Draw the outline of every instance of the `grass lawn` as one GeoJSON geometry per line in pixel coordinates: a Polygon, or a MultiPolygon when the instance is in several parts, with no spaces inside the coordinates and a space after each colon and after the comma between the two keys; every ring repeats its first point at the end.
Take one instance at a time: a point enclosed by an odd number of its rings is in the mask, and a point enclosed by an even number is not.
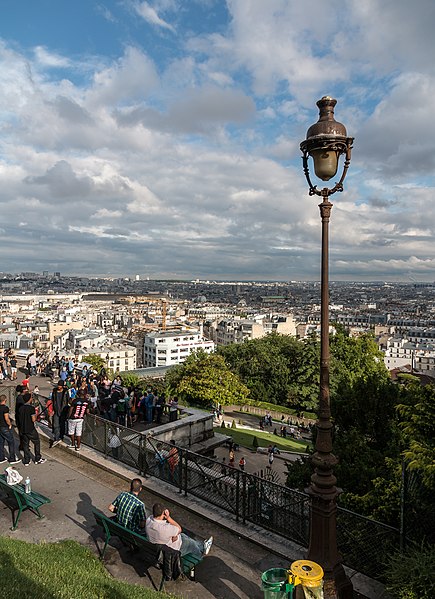
{"type": "Polygon", "coordinates": [[[0,573],[1,585],[0,596],[5,598],[28,599],[156,599],[175,597],[151,590],[138,585],[132,585],[112,578],[101,563],[88,549],[73,541],[64,541],[57,543],[32,544],[10,538],[0,537],[0,573]]]}
{"type": "MultiPolygon", "coordinates": [[[[281,414],[285,414],[289,416],[295,416],[298,414],[298,410],[279,405],[266,402],[254,401],[249,404],[254,407],[259,407],[272,412],[277,412],[281,414]]],[[[305,418],[316,420],[318,415],[314,412],[304,411],[300,414],[305,418]]],[[[242,410],[242,404],[241,407],[241,412],[249,412],[249,410],[242,410]]]]}
{"type": "Polygon", "coordinates": [[[265,431],[255,431],[247,429],[228,428],[221,429],[223,433],[231,436],[233,440],[241,446],[250,449],[254,449],[253,444],[254,437],[256,437],[258,442],[258,447],[266,447],[270,444],[275,444],[280,450],[304,453],[309,442],[305,441],[297,441],[293,439],[284,438],[265,431]]]}

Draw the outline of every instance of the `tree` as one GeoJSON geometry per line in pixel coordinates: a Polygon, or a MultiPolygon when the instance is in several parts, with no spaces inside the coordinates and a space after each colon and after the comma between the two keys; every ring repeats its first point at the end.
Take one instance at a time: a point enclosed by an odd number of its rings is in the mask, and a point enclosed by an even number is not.
{"type": "Polygon", "coordinates": [[[166,375],[165,380],[169,392],[177,396],[185,402],[210,407],[217,404],[226,405],[247,403],[249,394],[249,389],[241,383],[237,375],[230,371],[223,357],[215,353],[209,354],[200,350],[191,354],[186,361],[170,370],[166,375]]]}
{"type": "Polygon", "coordinates": [[[403,432],[405,447],[404,454],[410,470],[419,470],[421,474],[423,483],[428,487],[435,490],[435,385],[427,385],[422,388],[419,384],[411,382],[406,387],[401,389],[400,403],[397,407],[400,418],[400,427],[403,432]]]}
{"type": "Polygon", "coordinates": [[[318,369],[313,354],[318,355],[317,341],[301,341],[292,336],[273,333],[261,338],[247,341],[241,344],[233,344],[218,348],[218,353],[223,356],[233,372],[237,373],[243,383],[249,388],[251,398],[256,401],[265,401],[281,405],[292,405],[302,409],[312,409],[318,395],[317,374],[318,369]]]}
{"type": "MultiPolygon", "coordinates": [[[[399,502],[401,435],[398,426],[396,407],[400,388],[392,383],[376,344],[370,334],[351,339],[342,331],[331,337],[331,367],[330,388],[332,417],[334,424],[334,453],[340,459],[334,470],[340,487],[345,491],[338,500],[342,505],[368,515],[382,516],[393,524],[397,524],[399,502]]],[[[288,485],[301,488],[307,486],[312,471],[307,463],[289,466],[288,485]]]]}
{"type": "Polygon", "coordinates": [[[120,375],[123,385],[127,387],[132,389],[136,389],[143,393],[150,389],[159,396],[165,391],[165,384],[163,379],[156,379],[149,377],[141,377],[135,374],[129,373],[121,373],[120,375]]]}
{"type": "Polygon", "coordinates": [[[82,358],[82,362],[88,363],[89,364],[98,372],[103,368],[108,368],[108,365],[104,359],[100,356],[95,354],[90,354],[92,355],[87,355],[82,358]]]}

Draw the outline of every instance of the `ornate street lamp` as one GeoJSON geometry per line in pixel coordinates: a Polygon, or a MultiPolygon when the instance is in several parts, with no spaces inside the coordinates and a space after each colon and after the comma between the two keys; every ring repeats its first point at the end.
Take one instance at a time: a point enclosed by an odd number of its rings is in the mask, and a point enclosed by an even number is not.
{"type": "Polygon", "coordinates": [[[347,136],[346,128],[334,119],[335,99],[326,96],[317,102],[320,113],[318,122],[308,129],[306,138],[301,145],[304,172],[309,186],[309,195],[321,195],[322,201],[319,205],[322,224],[321,277],[321,340],[319,405],[315,451],[312,459],[314,470],[308,492],[311,498],[310,515],[310,542],[307,558],[321,565],[325,573],[325,582],[324,593],[325,599],[351,599],[353,595],[352,585],[345,573],[337,546],[336,519],[336,502],[339,492],[336,486],[336,478],[332,472],[337,460],[332,451],[332,430],[329,383],[329,267],[328,262],[329,240],[329,222],[332,205],[328,197],[338,191],[343,191],[343,183],[350,163],[353,138],[347,136]],[[331,188],[326,187],[319,190],[312,182],[309,170],[309,157],[313,158],[315,175],[323,181],[328,181],[336,175],[341,154],[345,156],[340,180],[331,188]]]}

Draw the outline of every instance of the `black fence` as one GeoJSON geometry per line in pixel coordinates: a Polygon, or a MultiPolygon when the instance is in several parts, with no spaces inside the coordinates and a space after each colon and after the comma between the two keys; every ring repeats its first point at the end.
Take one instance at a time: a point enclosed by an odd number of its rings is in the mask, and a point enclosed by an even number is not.
{"type": "MultiPolygon", "coordinates": [[[[308,547],[310,528],[310,500],[308,495],[274,482],[271,476],[246,473],[215,460],[159,440],[95,415],[87,415],[83,430],[82,443],[144,474],[151,475],[172,485],[181,493],[193,495],[235,516],[236,520],[244,523],[249,522],[279,535],[304,547],[308,547]]],[[[337,506],[337,531],[338,545],[346,566],[373,578],[383,580],[386,557],[404,545],[405,538],[415,540],[409,528],[402,527],[402,533],[397,529],[337,506]]],[[[0,392],[5,394],[12,414],[15,410],[15,391],[13,387],[3,387],[0,392]]],[[[403,485],[407,495],[416,484],[414,476],[411,484],[403,485]]],[[[46,398],[40,397],[43,414],[46,398]]],[[[403,522],[407,521],[408,508],[404,510],[403,522]]],[[[415,523],[422,521],[416,514],[415,523]]]]}
{"type": "MultiPolygon", "coordinates": [[[[193,495],[232,514],[239,521],[253,523],[307,548],[309,541],[310,515],[310,500],[308,495],[253,474],[246,473],[215,460],[158,440],[96,416],[87,416],[82,438],[83,443],[137,470],[142,474],[154,476],[174,486],[181,493],[193,495]]],[[[384,564],[379,557],[385,557],[400,547],[400,535],[399,530],[339,507],[337,511],[337,531],[339,547],[346,565],[373,578],[383,579],[384,564]]]]}

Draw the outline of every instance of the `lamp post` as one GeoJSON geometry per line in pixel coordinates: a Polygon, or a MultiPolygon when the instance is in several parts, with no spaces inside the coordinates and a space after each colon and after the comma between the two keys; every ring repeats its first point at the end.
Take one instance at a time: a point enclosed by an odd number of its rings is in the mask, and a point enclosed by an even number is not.
{"type": "Polygon", "coordinates": [[[329,245],[329,223],[332,205],[329,198],[334,192],[343,191],[343,183],[350,163],[353,138],[347,136],[346,128],[334,119],[335,99],[326,96],[317,102],[320,114],[318,122],[309,128],[305,139],[300,146],[303,156],[303,168],[309,187],[309,195],[319,195],[323,201],[319,204],[322,226],[321,267],[321,341],[319,405],[315,451],[312,459],[314,470],[308,492],[311,498],[310,513],[310,541],[307,558],[323,566],[325,574],[324,599],[350,599],[353,595],[352,585],[345,573],[337,546],[336,521],[336,502],[339,491],[336,486],[336,478],[332,472],[338,460],[332,453],[333,427],[331,420],[329,383],[329,265],[328,261],[329,245]],[[332,187],[319,189],[312,183],[309,171],[309,157],[313,158],[315,175],[323,181],[328,181],[336,175],[341,154],[345,157],[340,180],[332,187]]]}

